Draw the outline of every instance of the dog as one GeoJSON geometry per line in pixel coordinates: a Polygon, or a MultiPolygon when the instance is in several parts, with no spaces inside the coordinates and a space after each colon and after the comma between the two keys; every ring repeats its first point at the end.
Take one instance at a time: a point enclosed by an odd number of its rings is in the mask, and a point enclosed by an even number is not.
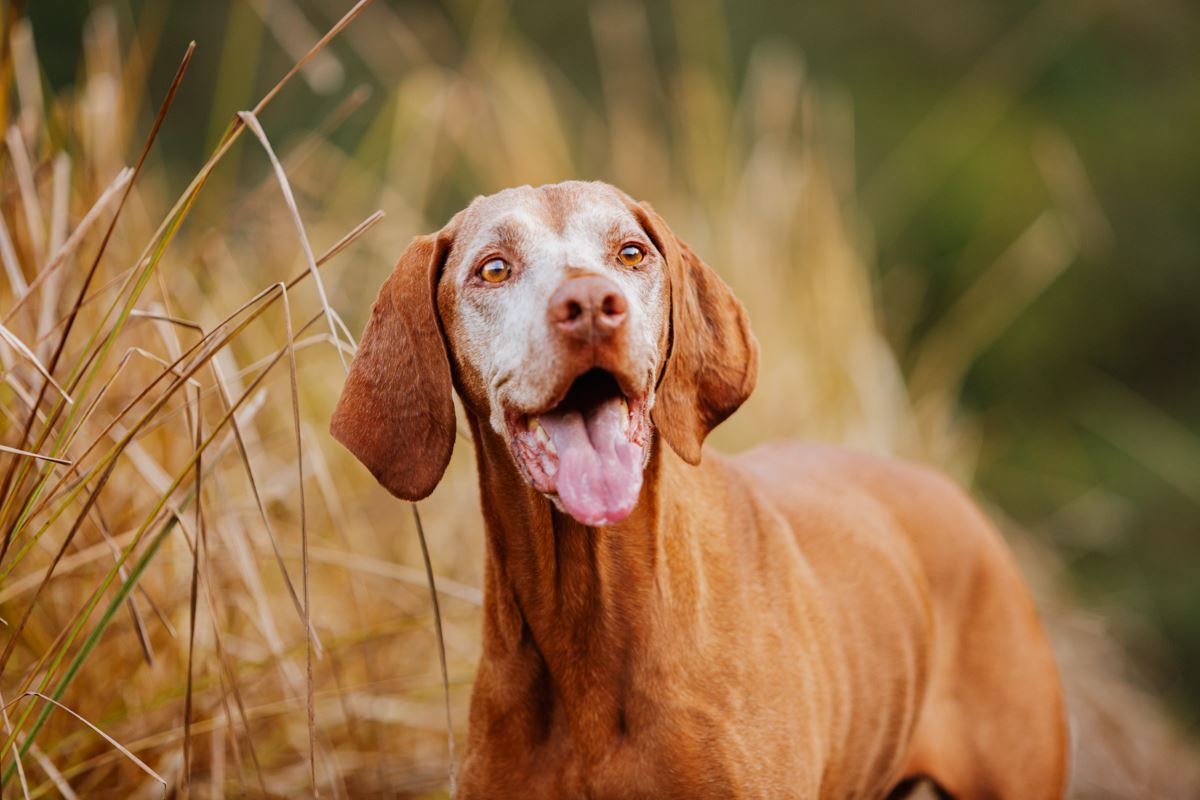
{"type": "Polygon", "coordinates": [[[1033,602],[1000,535],[955,483],[923,467],[831,447],[780,441],[731,457],[702,446],[707,434],[741,405],[755,386],[759,350],[744,308],[724,282],[645,204],[602,182],[513,188],[475,200],[435,234],[416,237],[380,290],[331,421],[331,432],[396,497],[415,502],[432,493],[449,461],[457,428],[452,391],[460,397],[476,455],[486,543],[482,648],[457,786],[460,798],[896,798],[926,779],[948,798],[1059,799],[1067,781],[1067,734],[1058,672],[1033,602]]]}

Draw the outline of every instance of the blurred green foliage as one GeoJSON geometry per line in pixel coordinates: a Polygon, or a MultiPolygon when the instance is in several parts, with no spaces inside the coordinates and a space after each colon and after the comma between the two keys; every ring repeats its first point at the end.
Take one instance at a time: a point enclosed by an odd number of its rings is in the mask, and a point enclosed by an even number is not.
{"type": "MultiPolygon", "coordinates": [[[[890,341],[901,355],[937,327],[962,293],[1037,219],[1054,188],[1046,173],[1067,154],[1086,171],[1092,227],[1084,230],[1080,257],[991,344],[966,374],[962,402],[982,437],[975,479],[982,493],[1062,554],[1083,597],[1110,615],[1180,719],[1189,724],[1200,719],[1200,315],[1200,8],[1190,0],[1066,0],[1059,2],[959,0],[850,0],[838,3],[675,1],[645,3],[657,59],[672,64],[686,45],[689,62],[716,71],[736,86],[756,45],[773,41],[802,53],[811,79],[831,101],[850,105],[858,210],[880,274],[880,307],[890,341]]],[[[182,175],[192,173],[229,118],[208,118],[246,105],[292,62],[244,0],[118,0],[118,19],[158,42],[149,85],[161,94],[188,39],[200,45],[162,147],[182,175]],[[220,75],[224,48],[243,50],[243,74],[220,75]]],[[[490,25],[513,25],[561,74],[557,76],[597,109],[604,107],[592,12],[583,2],[515,2],[511,6],[450,0],[389,4],[399,19],[439,20],[414,31],[425,47],[455,64],[454,39],[436,35],[443,28],[467,38],[490,25]]],[[[81,33],[91,4],[82,0],[34,0],[27,5],[48,82],[70,86],[79,67],[81,33]]],[[[379,62],[403,70],[403,53],[357,55],[351,37],[341,88],[380,82],[379,62]]],[[[301,0],[297,6],[323,31],[350,3],[301,0]]],[[[311,121],[304,101],[272,109],[272,127],[286,132],[311,121]]],[[[337,132],[335,140],[357,147],[366,133],[367,113],[337,132]]],[[[439,190],[447,214],[465,199],[459,186],[439,190]]],[[[305,88],[313,108],[329,109],[336,101],[305,88]]]]}

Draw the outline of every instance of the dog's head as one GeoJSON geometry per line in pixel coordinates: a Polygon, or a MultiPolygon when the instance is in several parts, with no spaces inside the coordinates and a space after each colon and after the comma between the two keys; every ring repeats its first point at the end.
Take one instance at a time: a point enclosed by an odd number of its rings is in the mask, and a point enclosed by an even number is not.
{"type": "Polygon", "coordinates": [[[654,429],[686,462],[698,463],[704,437],[747,398],[755,381],[758,351],[744,309],[721,279],[678,239],[654,211],[607,184],[573,182],[535,188],[522,187],[479,198],[437,233],[416,238],[382,287],[332,419],[332,434],[362,461],[388,490],[407,501],[423,498],[433,490],[448,463],[455,433],[452,386],[457,386],[465,407],[503,438],[526,481],[585,525],[604,525],[626,518],[637,501],[654,429]]]}

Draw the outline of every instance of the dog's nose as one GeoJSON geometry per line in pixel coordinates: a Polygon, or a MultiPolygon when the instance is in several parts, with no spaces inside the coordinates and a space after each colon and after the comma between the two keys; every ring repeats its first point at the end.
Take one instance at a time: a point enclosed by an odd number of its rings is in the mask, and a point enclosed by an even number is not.
{"type": "Polygon", "coordinates": [[[548,313],[551,324],[569,338],[585,341],[608,337],[620,328],[626,318],[627,304],[622,292],[608,279],[597,275],[568,279],[554,293],[550,299],[548,313]]]}

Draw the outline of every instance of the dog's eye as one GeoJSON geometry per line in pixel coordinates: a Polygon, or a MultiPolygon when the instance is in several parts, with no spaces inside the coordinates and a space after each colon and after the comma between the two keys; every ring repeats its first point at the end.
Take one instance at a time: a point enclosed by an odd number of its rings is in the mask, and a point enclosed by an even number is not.
{"type": "Polygon", "coordinates": [[[645,254],[644,250],[639,246],[635,244],[626,244],[620,248],[617,255],[622,264],[631,267],[636,266],[643,261],[645,254]]]}
{"type": "Polygon", "coordinates": [[[478,274],[482,279],[490,283],[499,283],[507,280],[511,272],[511,267],[507,262],[499,258],[493,258],[484,263],[479,269],[478,274]]]}

